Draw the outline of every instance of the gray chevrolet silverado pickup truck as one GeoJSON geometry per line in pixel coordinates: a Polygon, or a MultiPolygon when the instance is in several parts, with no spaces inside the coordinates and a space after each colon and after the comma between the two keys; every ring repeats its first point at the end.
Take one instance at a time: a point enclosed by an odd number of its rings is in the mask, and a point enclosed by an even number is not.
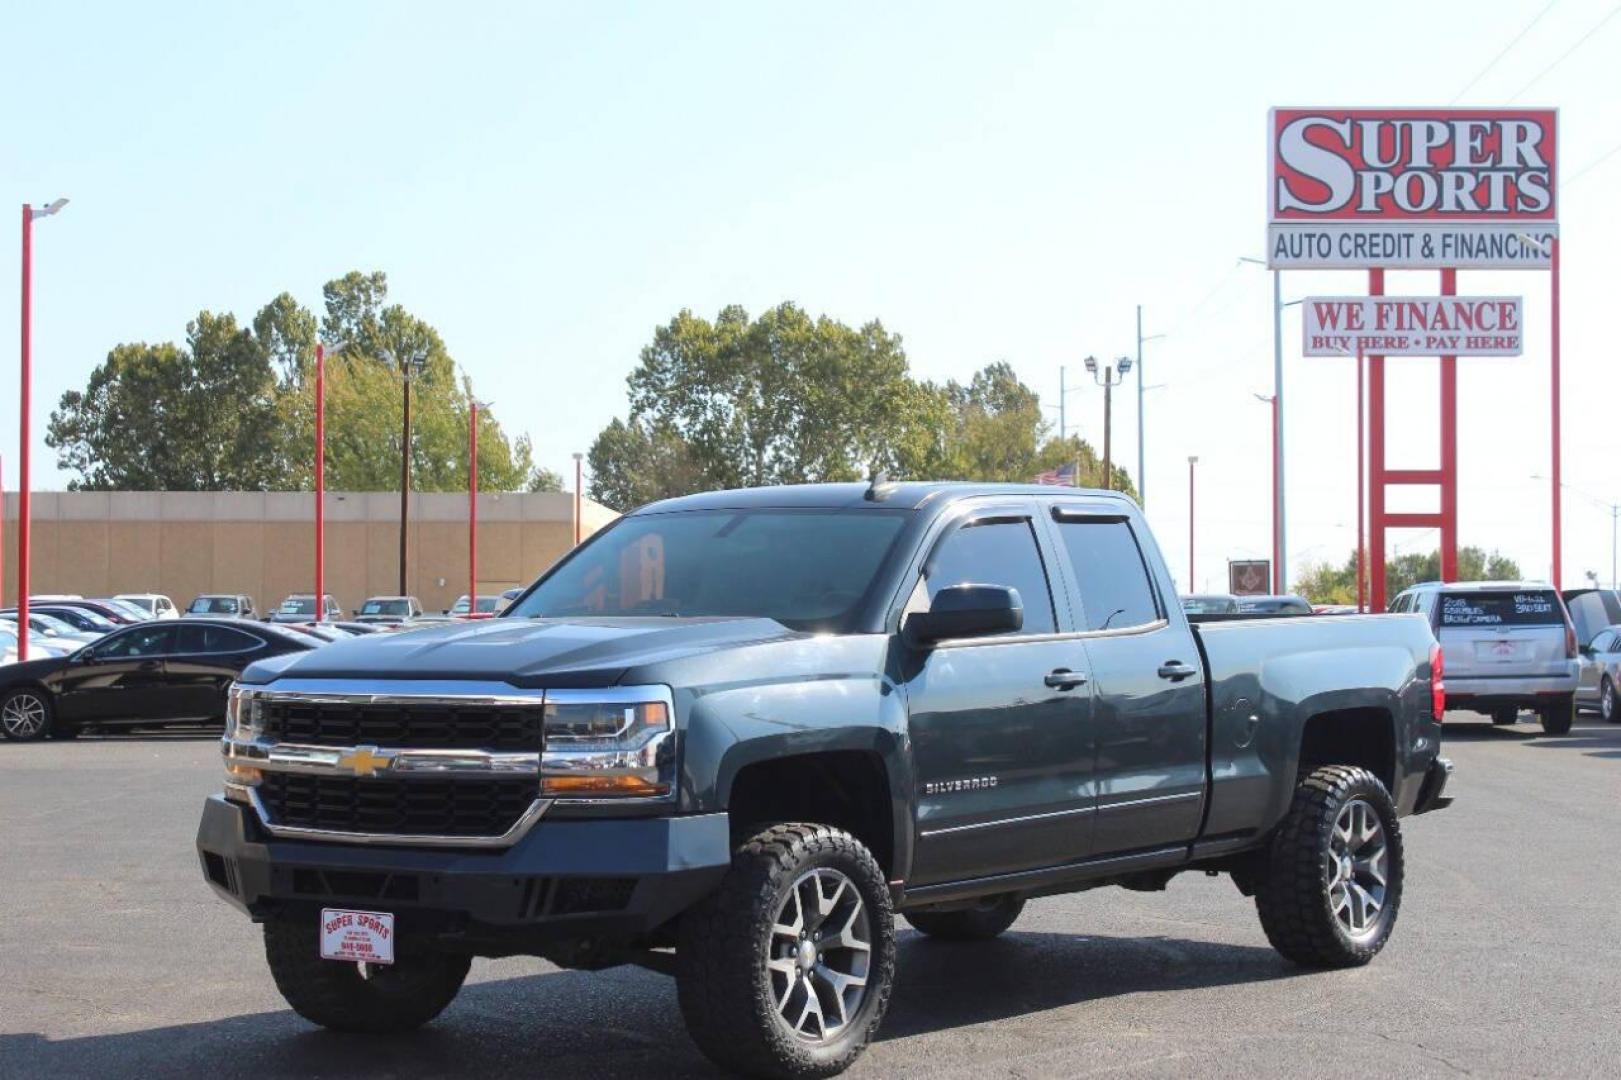
{"type": "Polygon", "coordinates": [[[294,1010],[317,1024],[346,1031],[395,1031],[427,1023],[454,999],[475,956],[537,955],[573,969],[635,963],[675,975],[680,1006],[696,1044],[722,1067],[762,1076],[825,1076],[848,1067],[877,1031],[896,975],[896,915],[932,939],[990,938],[1009,928],[1028,899],[1107,885],[1157,891],[1181,871],[1226,872],[1256,904],[1266,936],[1290,960],[1315,968],[1365,964],[1386,944],[1403,896],[1402,816],[1446,806],[1450,764],[1439,755],[1444,694],[1438,648],[1423,618],[1392,616],[1189,623],[1137,506],[1118,494],[1003,485],[876,482],[707,493],[666,501],[629,514],[576,549],[493,620],[356,639],[250,667],[230,694],[223,793],[207,800],[196,841],[204,876],[220,895],[261,923],[271,975],[294,1010]]]}

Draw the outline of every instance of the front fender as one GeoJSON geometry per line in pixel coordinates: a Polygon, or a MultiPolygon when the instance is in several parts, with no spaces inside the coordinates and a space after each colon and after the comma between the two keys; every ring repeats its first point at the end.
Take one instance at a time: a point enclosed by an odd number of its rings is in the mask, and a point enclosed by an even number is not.
{"type": "Polygon", "coordinates": [[[692,694],[688,701],[683,760],[683,787],[690,812],[705,813],[727,809],[734,781],[742,770],[756,763],[801,755],[837,751],[874,753],[881,762],[888,786],[897,877],[909,868],[911,853],[910,806],[914,795],[904,697],[892,682],[874,673],[853,674],[787,682],[750,683],[692,694]]]}

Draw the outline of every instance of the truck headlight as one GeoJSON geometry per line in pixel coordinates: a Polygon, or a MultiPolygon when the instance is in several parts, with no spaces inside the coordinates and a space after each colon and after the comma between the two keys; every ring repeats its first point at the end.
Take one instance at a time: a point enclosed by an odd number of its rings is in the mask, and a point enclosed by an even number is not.
{"type": "Polygon", "coordinates": [[[225,738],[235,740],[251,740],[257,738],[263,728],[261,692],[255,688],[233,683],[228,692],[225,731],[225,738]]]}
{"type": "Polygon", "coordinates": [[[547,691],[544,707],[544,748],[541,761],[541,794],[552,797],[594,799],[669,797],[675,786],[675,750],[673,709],[669,692],[662,687],[601,692],[547,691]]]}

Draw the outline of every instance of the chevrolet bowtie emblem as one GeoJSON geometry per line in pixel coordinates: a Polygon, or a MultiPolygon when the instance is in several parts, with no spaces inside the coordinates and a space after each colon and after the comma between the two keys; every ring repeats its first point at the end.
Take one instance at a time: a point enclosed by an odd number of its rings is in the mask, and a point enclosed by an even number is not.
{"type": "Polygon", "coordinates": [[[394,755],[389,751],[380,751],[376,746],[359,746],[339,757],[336,762],[337,767],[349,770],[357,777],[369,777],[390,767],[394,755]]]}

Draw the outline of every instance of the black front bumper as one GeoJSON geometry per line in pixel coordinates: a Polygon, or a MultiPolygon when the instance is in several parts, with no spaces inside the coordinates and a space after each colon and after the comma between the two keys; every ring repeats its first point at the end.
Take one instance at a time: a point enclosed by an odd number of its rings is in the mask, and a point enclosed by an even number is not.
{"type": "Polygon", "coordinates": [[[1437,757],[1429,766],[1413,810],[1414,815],[1449,807],[1453,801],[1453,796],[1445,792],[1453,771],[1453,765],[1449,758],[1437,757]]]}
{"type": "Polygon", "coordinates": [[[252,810],[216,795],[206,801],[196,841],[203,873],[216,892],[257,921],[280,916],[315,915],[323,906],[395,912],[401,926],[483,956],[546,950],[549,943],[577,941],[629,941],[648,935],[712,890],[730,865],[729,825],[725,814],[648,818],[542,820],[514,845],[502,850],[478,851],[279,840],[267,834],[252,810]]]}

